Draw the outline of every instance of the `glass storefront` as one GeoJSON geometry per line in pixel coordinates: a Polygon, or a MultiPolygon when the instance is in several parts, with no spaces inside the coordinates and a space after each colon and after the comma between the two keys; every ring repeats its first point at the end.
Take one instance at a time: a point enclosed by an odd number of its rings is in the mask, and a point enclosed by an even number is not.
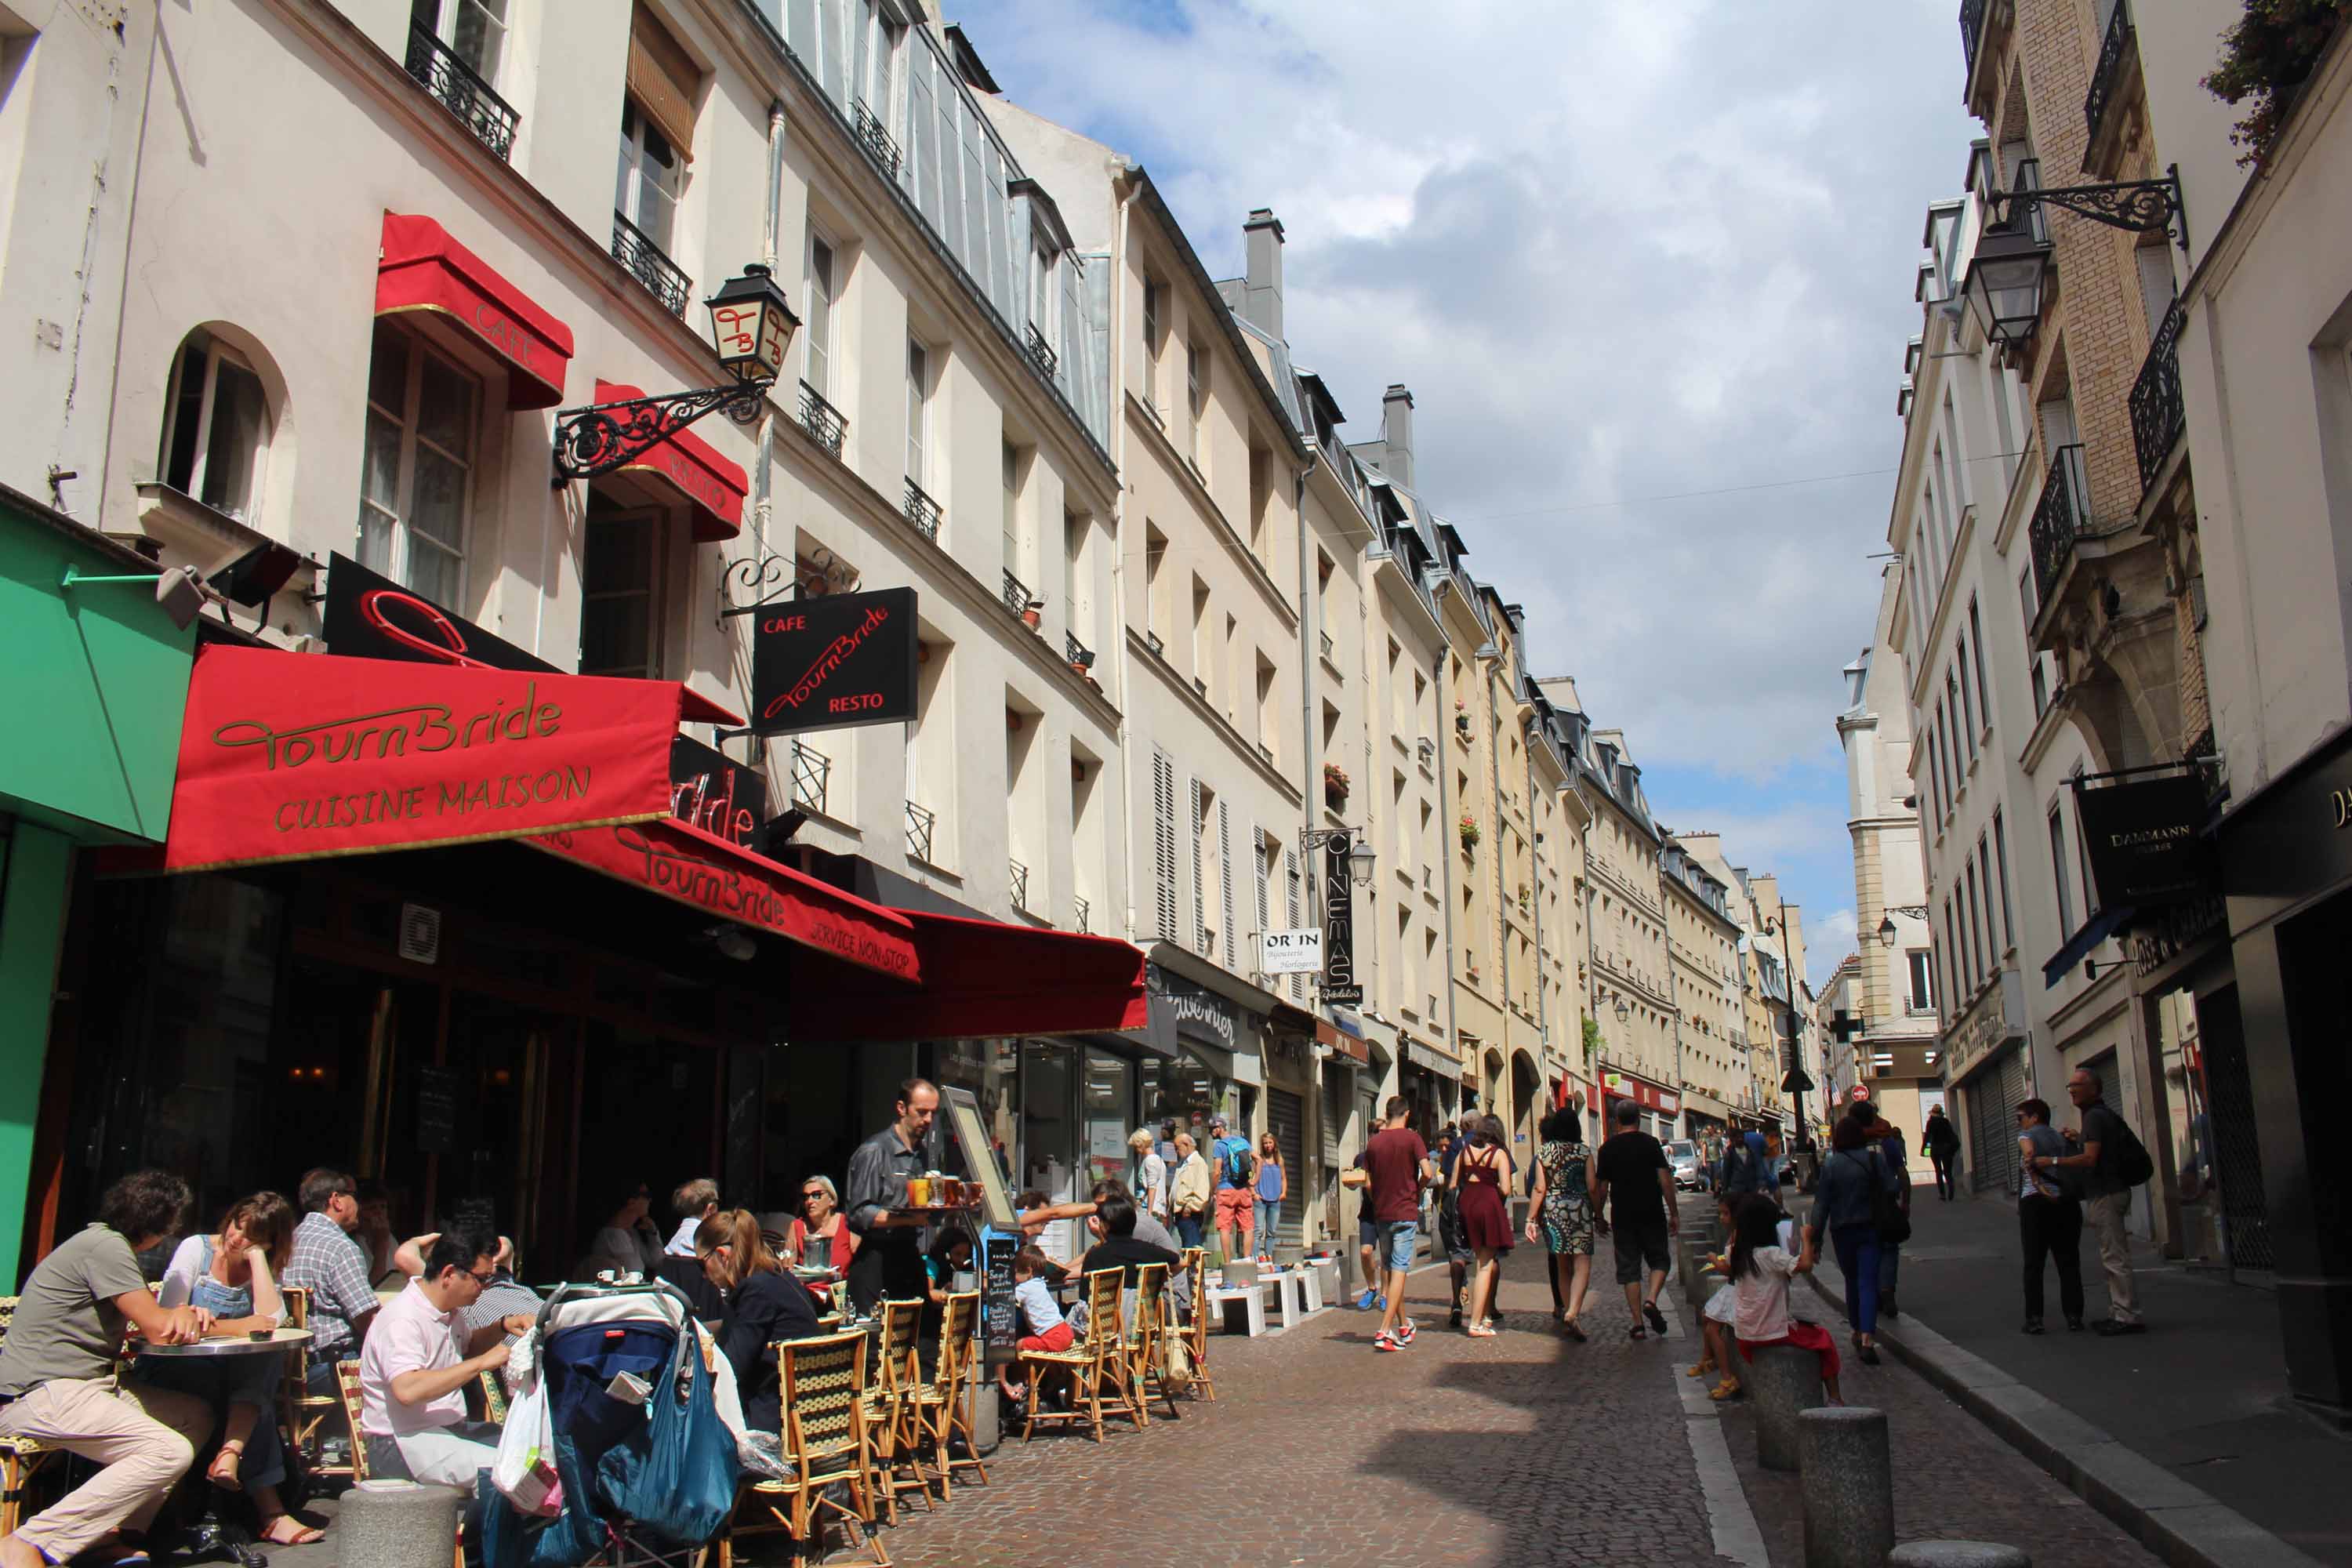
{"type": "Polygon", "coordinates": [[[1136,1063],[1097,1049],[1087,1050],[1084,1089],[1085,1183],[1090,1189],[1094,1181],[1106,1178],[1130,1181],[1133,1163],[1126,1139],[1134,1129],[1133,1115],[1136,1100],[1136,1063]]]}

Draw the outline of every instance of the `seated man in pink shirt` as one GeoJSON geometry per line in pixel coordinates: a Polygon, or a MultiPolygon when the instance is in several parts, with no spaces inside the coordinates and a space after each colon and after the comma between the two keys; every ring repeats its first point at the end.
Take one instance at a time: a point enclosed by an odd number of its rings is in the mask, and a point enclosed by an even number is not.
{"type": "Polygon", "coordinates": [[[459,1344],[458,1314],[474,1304],[494,1275],[491,1244],[454,1229],[436,1237],[424,1257],[425,1268],[377,1316],[361,1357],[362,1434],[373,1474],[457,1488],[472,1496],[478,1472],[493,1464],[499,1435],[496,1426],[467,1420],[464,1390],[479,1373],[504,1366],[509,1353],[505,1337],[531,1329],[534,1318],[521,1313],[484,1323],[459,1344]]]}

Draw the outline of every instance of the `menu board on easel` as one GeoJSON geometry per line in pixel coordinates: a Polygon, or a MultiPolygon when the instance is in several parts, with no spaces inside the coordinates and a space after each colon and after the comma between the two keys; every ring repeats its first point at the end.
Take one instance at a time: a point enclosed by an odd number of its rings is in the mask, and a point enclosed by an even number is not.
{"type": "Polygon", "coordinates": [[[1009,1364],[1015,1357],[1018,1335],[1017,1310],[1013,1296],[1013,1259],[1022,1245],[1018,1235],[1000,1235],[991,1231],[982,1237],[983,1280],[982,1335],[984,1347],[984,1363],[992,1368],[1009,1364]]]}

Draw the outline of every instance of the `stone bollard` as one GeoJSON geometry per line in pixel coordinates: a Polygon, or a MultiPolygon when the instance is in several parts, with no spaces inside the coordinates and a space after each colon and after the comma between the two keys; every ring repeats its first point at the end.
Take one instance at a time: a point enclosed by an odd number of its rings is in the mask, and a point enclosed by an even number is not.
{"type": "Polygon", "coordinates": [[[1805,1568],[1881,1568],[1894,1544],[1891,1458],[1886,1417],[1882,1410],[1853,1406],[1832,1406],[1802,1410],[1796,1419],[1804,1514],[1805,1568]]]}
{"type": "Polygon", "coordinates": [[[1755,1413],[1759,1463],[1763,1468],[1790,1473],[1800,1469],[1799,1415],[1822,1406],[1821,1363],[1817,1352],[1794,1346],[1769,1345],[1757,1348],[1743,1377],[1755,1413]]]}
{"type": "Polygon", "coordinates": [[[448,1568],[454,1553],[462,1497],[455,1489],[401,1480],[373,1479],[355,1484],[341,1500],[335,1530],[341,1563],[348,1568],[448,1568]]]}
{"type": "Polygon", "coordinates": [[[2032,1559],[2023,1550],[2007,1544],[1950,1540],[1935,1540],[1912,1542],[1895,1547],[1885,1560],[1886,1568],[2032,1568],[2032,1559]]]}

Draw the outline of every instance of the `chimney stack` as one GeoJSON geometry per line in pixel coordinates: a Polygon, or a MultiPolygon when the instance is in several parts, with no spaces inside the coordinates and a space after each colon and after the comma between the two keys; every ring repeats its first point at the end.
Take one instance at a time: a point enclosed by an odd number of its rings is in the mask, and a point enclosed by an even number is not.
{"type": "Polygon", "coordinates": [[[1383,447],[1382,469],[1391,479],[1410,489],[1413,485],[1412,435],[1412,395],[1403,384],[1389,384],[1383,395],[1381,434],[1383,447]]]}
{"type": "Polygon", "coordinates": [[[1244,225],[1246,264],[1243,308],[1243,318],[1278,342],[1285,341],[1283,321],[1282,248],[1285,242],[1283,226],[1268,208],[1253,209],[1244,225]]]}

